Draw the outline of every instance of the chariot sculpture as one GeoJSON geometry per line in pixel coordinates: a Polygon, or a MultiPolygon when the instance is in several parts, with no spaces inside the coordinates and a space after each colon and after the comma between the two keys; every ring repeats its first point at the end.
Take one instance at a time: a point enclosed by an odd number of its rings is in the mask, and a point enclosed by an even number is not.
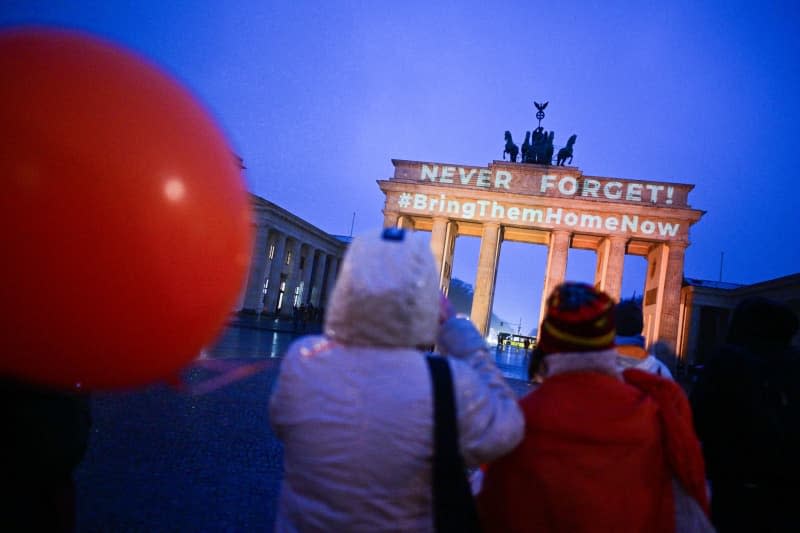
{"type": "MultiPolygon", "coordinates": [[[[546,131],[540,124],[545,116],[544,112],[550,101],[542,103],[534,101],[537,112],[538,125],[532,132],[527,130],[521,150],[521,162],[530,164],[553,165],[555,131],[546,131]]],[[[558,151],[555,163],[558,166],[571,165],[573,157],[573,147],[578,136],[574,133],[568,140],[566,145],[558,151]]],[[[511,131],[505,131],[505,145],[503,153],[503,160],[507,153],[511,162],[517,162],[517,158],[520,153],[520,149],[513,141],[511,131]]]]}

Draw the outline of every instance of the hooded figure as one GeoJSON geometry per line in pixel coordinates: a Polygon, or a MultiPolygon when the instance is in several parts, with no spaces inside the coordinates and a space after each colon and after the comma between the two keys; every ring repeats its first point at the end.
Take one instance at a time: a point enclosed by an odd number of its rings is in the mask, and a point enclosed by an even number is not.
{"type": "Polygon", "coordinates": [[[437,344],[448,361],[452,376],[461,452],[468,466],[476,466],[510,451],[522,438],[523,422],[515,397],[492,362],[483,338],[468,320],[452,316],[451,307],[440,304],[441,295],[433,257],[427,244],[417,236],[397,229],[384,229],[356,238],[347,250],[327,311],[323,335],[303,337],[287,350],[270,404],[271,425],[284,444],[285,477],[282,484],[276,531],[432,531],[434,527],[432,494],[433,408],[431,380],[422,347],[437,344]]]}
{"type": "Polygon", "coordinates": [[[549,296],[538,347],[544,356],[540,368],[544,383],[519,401],[527,424],[524,440],[513,452],[488,466],[478,503],[486,531],[509,532],[546,532],[646,531],[651,532],[700,531],[707,525],[704,469],[699,443],[693,431],[690,408],[682,390],[674,382],[634,368],[620,372],[614,347],[615,329],[614,303],[607,295],[584,283],[563,283],[549,296]]]}

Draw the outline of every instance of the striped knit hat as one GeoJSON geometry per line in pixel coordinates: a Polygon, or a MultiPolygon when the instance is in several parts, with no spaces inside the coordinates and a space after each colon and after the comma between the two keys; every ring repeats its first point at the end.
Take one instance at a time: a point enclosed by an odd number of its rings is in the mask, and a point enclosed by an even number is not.
{"type": "Polygon", "coordinates": [[[556,288],[547,300],[546,314],[541,326],[538,347],[546,354],[566,352],[580,352],[605,350],[614,346],[615,333],[614,303],[609,296],[588,284],[571,282],[566,282],[556,288]]]}

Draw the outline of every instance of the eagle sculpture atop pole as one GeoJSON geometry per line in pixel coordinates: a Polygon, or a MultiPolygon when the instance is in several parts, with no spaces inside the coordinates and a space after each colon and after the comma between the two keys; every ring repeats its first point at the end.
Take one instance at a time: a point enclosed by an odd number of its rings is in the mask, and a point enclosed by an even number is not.
{"type": "Polygon", "coordinates": [[[541,121],[545,116],[544,110],[547,106],[549,103],[549,101],[545,102],[546,103],[541,104],[535,101],[534,100],[534,104],[537,109],[536,117],[538,120],[538,126],[541,127],[541,121]]]}

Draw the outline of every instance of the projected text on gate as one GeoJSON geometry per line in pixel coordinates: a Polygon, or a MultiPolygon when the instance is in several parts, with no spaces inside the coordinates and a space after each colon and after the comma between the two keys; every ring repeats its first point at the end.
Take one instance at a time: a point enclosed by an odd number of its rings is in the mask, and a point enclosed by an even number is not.
{"type": "Polygon", "coordinates": [[[593,284],[616,300],[621,297],[622,273],[626,254],[647,257],[649,272],[644,290],[649,299],[646,307],[647,339],[665,338],[677,343],[677,318],[680,314],[683,254],[689,244],[689,229],[704,213],[691,207],[689,199],[693,184],[584,174],[579,168],[537,159],[531,160],[529,147],[522,163],[516,162],[507,131],[508,162],[495,160],[484,166],[392,159],[394,173],[389,179],[377,181],[385,197],[383,212],[385,227],[402,227],[431,232],[430,244],[439,269],[440,287],[446,291],[452,276],[456,240],[462,236],[481,237],[470,318],[484,334],[489,331],[501,244],[506,241],[546,245],[548,249],[540,310],[544,310],[547,298],[557,284],[564,280],[570,248],[595,251],[597,261],[593,284]]]}
{"type": "Polygon", "coordinates": [[[676,236],[680,228],[680,223],[632,214],[603,214],[581,209],[571,209],[559,207],[540,207],[515,204],[493,200],[456,198],[441,194],[436,195],[403,192],[397,196],[397,207],[403,210],[411,210],[430,215],[445,214],[450,217],[469,220],[490,221],[502,223],[512,223],[518,226],[553,228],[559,227],[581,229],[587,231],[610,232],[628,234],[640,234],[649,236],[672,237],[676,236]]]}
{"type": "Polygon", "coordinates": [[[567,173],[527,173],[517,176],[512,171],[500,168],[469,167],[432,164],[422,164],[419,171],[419,181],[458,186],[468,186],[486,189],[495,189],[526,194],[587,199],[603,199],[613,201],[674,205],[675,187],[668,184],[627,180],[604,179],[571,175],[567,173]]]}

